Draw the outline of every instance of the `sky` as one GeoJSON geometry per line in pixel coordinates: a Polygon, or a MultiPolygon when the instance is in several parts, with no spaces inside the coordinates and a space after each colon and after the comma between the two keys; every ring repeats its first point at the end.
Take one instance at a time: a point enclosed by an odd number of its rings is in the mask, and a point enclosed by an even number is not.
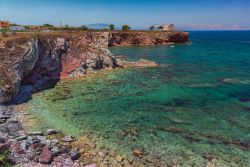
{"type": "Polygon", "coordinates": [[[154,24],[163,24],[174,23],[178,29],[183,30],[233,30],[250,29],[250,0],[0,0],[0,20],[8,20],[16,24],[40,25],[45,23],[54,24],[52,25],[66,24],[74,26],[86,25],[96,23],[101,23],[114,24],[118,27],[124,24],[128,24],[135,29],[145,29],[154,24]]]}

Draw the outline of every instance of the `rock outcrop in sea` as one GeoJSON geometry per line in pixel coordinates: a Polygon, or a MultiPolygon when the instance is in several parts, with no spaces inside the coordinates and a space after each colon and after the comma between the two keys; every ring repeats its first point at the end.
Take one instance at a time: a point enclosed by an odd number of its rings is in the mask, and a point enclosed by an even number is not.
{"type": "Polygon", "coordinates": [[[140,31],[142,32],[134,31],[129,31],[127,32],[114,32],[110,34],[109,46],[131,46],[138,45],[136,46],[151,45],[156,45],[174,43],[185,43],[189,41],[189,34],[186,32],[177,32],[157,31],[140,31]]]}

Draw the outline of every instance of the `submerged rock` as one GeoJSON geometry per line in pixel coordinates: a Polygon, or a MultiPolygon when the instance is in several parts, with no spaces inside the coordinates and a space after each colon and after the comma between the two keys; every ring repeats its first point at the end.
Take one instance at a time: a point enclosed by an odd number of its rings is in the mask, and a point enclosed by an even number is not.
{"type": "Polygon", "coordinates": [[[51,135],[59,133],[60,132],[54,129],[48,129],[47,131],[47,135],[51,135]]]}
{"type": "Polygon", "coordinates": [[[72,150],[71,150],[69,154],[70,154],[70,156],[73,161],[78,159],[80,156],[80,155],[79,151],[78,151],[74,149],[72,150]]]}
{"type": "Polygon", "coordinates": [[[117,155],[116,154],[115,159],[117,162],[122,162],[124,159],[124,157],[120,155],[117,155]]]}
{"type": "Polygon", "coordinates": [[[76,141],[71,137],[73,136],[65,136],[62,140],[62,141],[67,142],[71,142],[76,141]]]}
{"type": "Polygon", "coordinates": [[[188,125],[192,125],[192,123],[182,120],[178,118],[172,117],[168,117],[169,121],[176,124],[183,124],[188,125]]]}
{"type": "Polygon", "coordinates": [[[133,151],[133,155],[137,157],[142,157],[143,155],[144,154],[142,150],[138,149],[134,149],[133,151]]]}

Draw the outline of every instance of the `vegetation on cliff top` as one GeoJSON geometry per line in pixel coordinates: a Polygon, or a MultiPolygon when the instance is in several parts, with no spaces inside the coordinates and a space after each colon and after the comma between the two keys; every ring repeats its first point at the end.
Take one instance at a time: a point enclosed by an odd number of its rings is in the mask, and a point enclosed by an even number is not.
{"type": "Polygon", "coordinates": [[[7,82],[1,79],[0,80],[0,87],[5,85],[6,83],[7,82]]]}
{"type": "Polygon", "coordinates": [[[4,150],[0,152],[0,166],[3,167],[11,167],[12,165],[9,159],[8,160],[8,155],[9,155],[8,151],[4,150]]]}
{"type": "Polygon", "coordinates": [[[123,31],[126,31],[131,29],[132,28],[128,25],[123,25],[122,28],[123,31]]]}

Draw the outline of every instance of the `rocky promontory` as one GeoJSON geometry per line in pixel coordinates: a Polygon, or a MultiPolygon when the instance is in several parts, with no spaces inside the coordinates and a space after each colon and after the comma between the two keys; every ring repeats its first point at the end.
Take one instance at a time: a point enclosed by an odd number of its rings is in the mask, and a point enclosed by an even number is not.
{"type": "Polygon", "coordinates": [[[185,43],[189,41],[189,34],[186,32],[178,32],[158,31],[133,31],[123,32],[117,31],[119,32],[114,32],[110,34],[109,45],[110,47],[115,46],[138,46],[153,45],[157,45],[173,43],[185,43]]]}

